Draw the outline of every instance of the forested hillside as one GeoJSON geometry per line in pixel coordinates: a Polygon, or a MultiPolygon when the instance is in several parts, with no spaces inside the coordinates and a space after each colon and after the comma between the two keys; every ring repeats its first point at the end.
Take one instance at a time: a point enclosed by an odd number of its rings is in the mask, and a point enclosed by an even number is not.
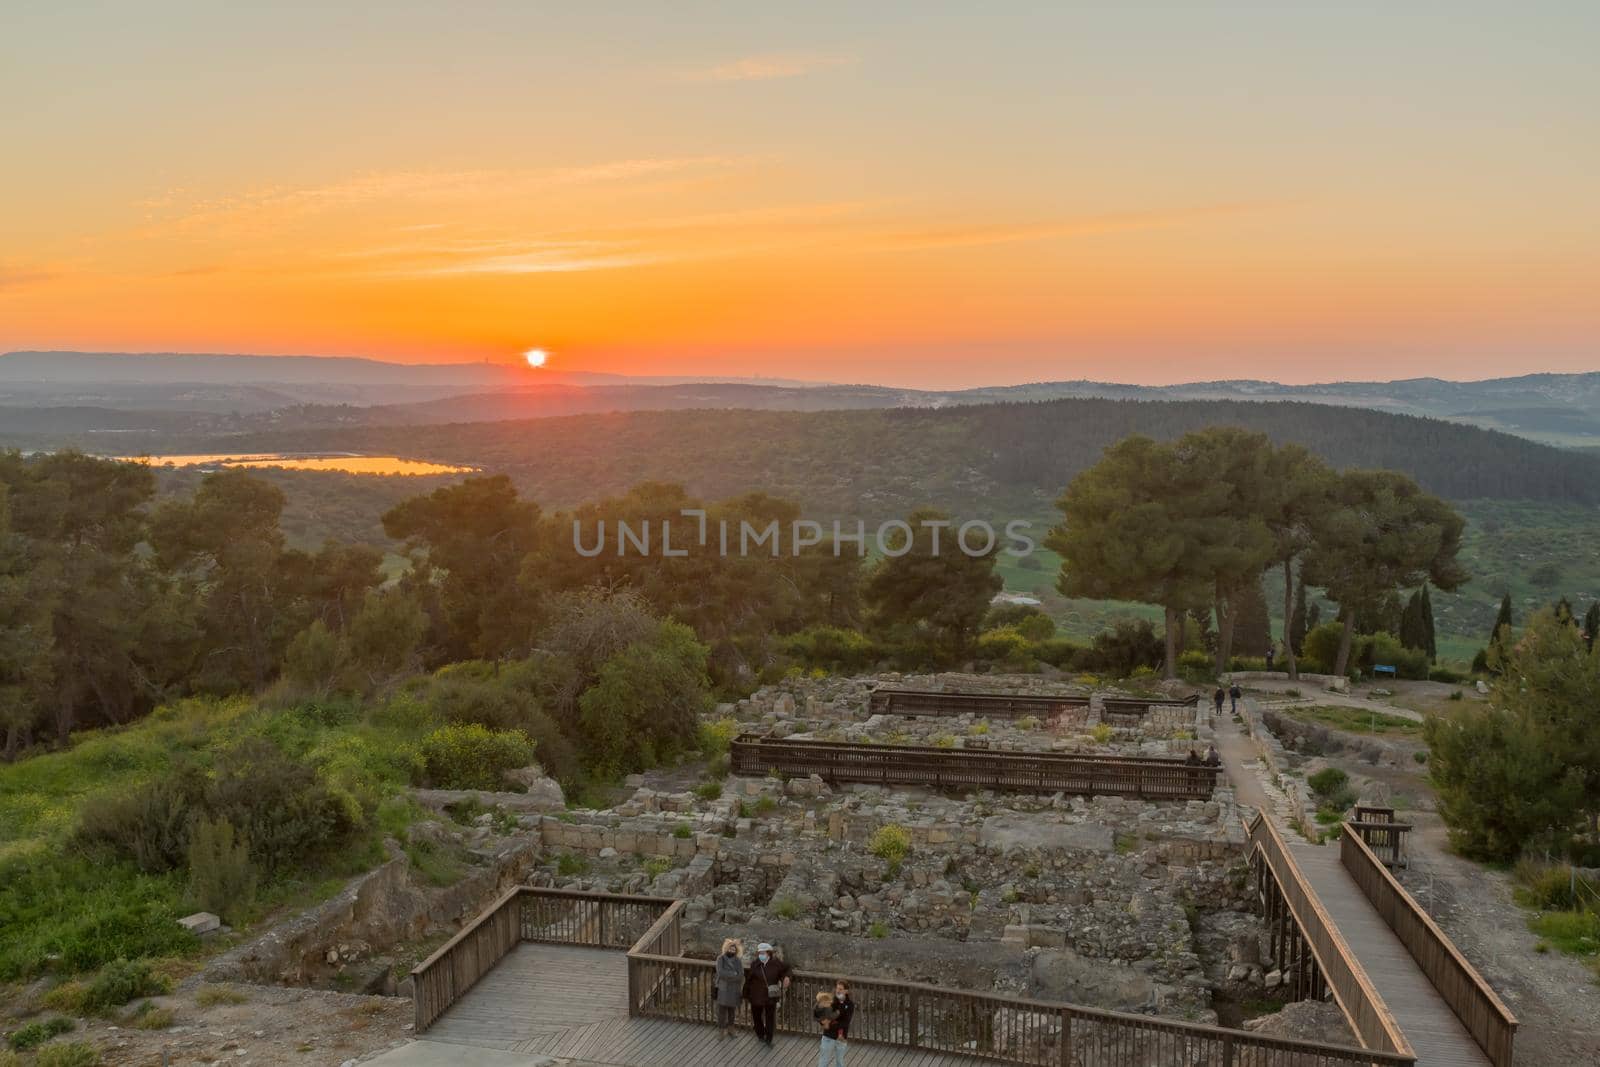
{"type": "MultiPolygon", "coordinates": [[[[816,412],[704,411],[637,412],[506,422],[354,429],[288,436],[263,434],[231,439],[230,447],[253,451],[320,448],[401,455],[477,466],[511,475],[521,490],[546,506],[574,504],[654,479],[678,481],[697,494],[718,499],[757,489],[800,500],[813,515],[887,516],[927,502],[964,515],[1044,507],[1109,444],[1134,433],[1167,440],[1207,426],[1234,425],[1266,433],[1277,442],[1302,444],[1334,466],[1395,469],[1411,475],[1427,490],[1451,499],[1490,498],[1600,503],[1600,459],[1444,421],[1300,403],[1266,404],[1224,401],[1153,402],[1070,399],[954,408],[816,412]]],[[[214,448],[218,442],[196,440],[195,447],[214,448]]]]}

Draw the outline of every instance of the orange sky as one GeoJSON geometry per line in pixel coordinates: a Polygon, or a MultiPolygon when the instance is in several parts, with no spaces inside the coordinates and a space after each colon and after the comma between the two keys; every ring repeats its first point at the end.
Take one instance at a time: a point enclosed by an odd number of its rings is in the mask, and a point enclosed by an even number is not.
{"type": "Polygon", "coordinates": [[[552,350],[552,369],[774,376],[940,386],[1083,377],[1148,382],[1253,377],[1298,381],[1433,374],[1461,378],[1600,367],[1600,63],[1600,5],[1472,4],[1396,13],[1392,6],[1128,5],[1113,11],[1017,6],[987,17],[970,5],[608,5],[603,14],[543,5],[336,5],[285,11],[171,3],[110,8],[67,2],[6,13],[0,44],[6,166],[0,168],[0,348],[348,354],[417,362],[512,358],[531,345],[552,350]]]}

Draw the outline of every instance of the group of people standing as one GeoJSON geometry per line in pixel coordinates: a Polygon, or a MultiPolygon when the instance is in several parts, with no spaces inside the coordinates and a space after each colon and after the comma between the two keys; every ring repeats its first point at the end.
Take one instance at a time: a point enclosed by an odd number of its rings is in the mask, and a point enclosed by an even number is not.
{"type": "MultiPolygon", "coordinates": [[[[745,967],[741,943],[733,939],[726,939],[717,961],[714,991],[718,1024],[724,1037],[731,1037],[741,1001],[749,1001],[755,1036],[770,1048],[774,1043],[777,1011],[785,992],[791,984],[790,967],[774,953],[772,944],[762,942],[757,947],[755,960],[745,967]]],[[[848,981],[839,979],[832,992],[818,991],[812,1014],[820,1032],[819,1067],[844,1067],[848,1035],[855,1008],[848,981]]]]}

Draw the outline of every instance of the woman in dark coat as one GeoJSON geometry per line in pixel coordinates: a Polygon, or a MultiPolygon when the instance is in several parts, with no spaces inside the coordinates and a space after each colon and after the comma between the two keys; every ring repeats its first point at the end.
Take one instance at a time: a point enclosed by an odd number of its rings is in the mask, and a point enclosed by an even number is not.
{"type": "Polygon", "coordinates": [[[745,972],[742,960],[742,948],[738,941],[730,938],[724,941],[717,963],[715,975],[715,994],[718,1024],[723,1037],[730,1037],[745,985],[745,972]]]}
{"type": "Polygon", "coordinates": [[[783,993],[790,983],[789,967],[775,955],[770,944],[763,942],[758,947],[756,960],[751,964],[747,974],[744,989],[745,998],[749,1000],[756,1036],[770,1047],[773,1043],[777,1009],[783,993]]]}

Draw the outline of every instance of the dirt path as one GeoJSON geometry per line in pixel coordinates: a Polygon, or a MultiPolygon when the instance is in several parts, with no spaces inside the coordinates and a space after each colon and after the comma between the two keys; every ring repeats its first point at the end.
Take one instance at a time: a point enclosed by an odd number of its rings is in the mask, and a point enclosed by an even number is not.
{"type": "Polygon", "coordinates": [[[1450,854],[1443,822],[1432,812],[1416,811],[1405,814],[1417,826],[1412,835],[1410,868],[1402,872],[1402,880],[1474,966],[1480,970],[1521,1022],[1515,1044],[1517,1067],[1572,1067],[1600,1063],[1600,992],[1593,975],[1581,962],[1554,952],[1540,954],[1535,949],[1538,939],[1526,926],[1527,912],[1513,901],[1509,876],[1450,854]]]}

